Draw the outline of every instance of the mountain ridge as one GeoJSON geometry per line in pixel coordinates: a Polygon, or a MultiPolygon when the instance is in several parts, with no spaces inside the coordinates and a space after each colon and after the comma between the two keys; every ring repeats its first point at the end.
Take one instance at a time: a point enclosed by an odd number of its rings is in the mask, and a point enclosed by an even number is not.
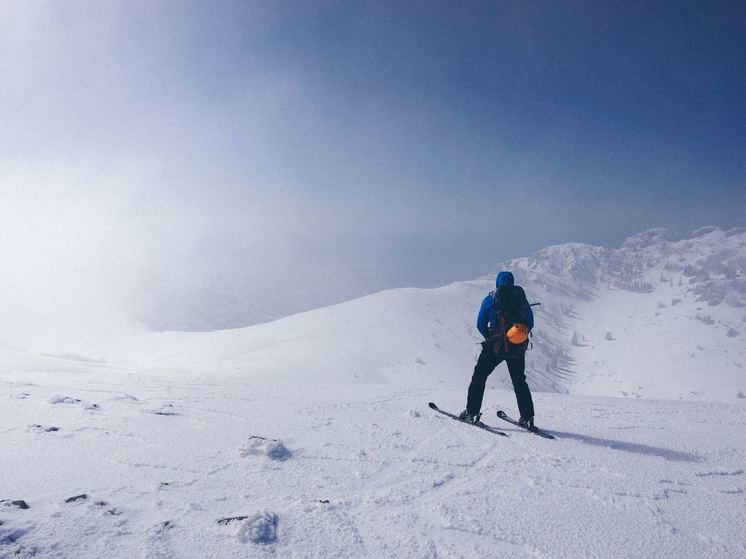
{"type": "MultiPolygon", "coordinates": [[[[734,401],[746,387],[741,379],[746,361],[742,331],[746,329],[746,230],[698,229],[695,236],[675,241],[665,239],[663,229],[648,230],[626,240],[617,250],[576,243],[550,246],[531,256],[511,260],[497,266],[512,271],[532,302],[538,302],[532,349],[527,358],[527,374],[533,390],[611,396],[734,401]]],[[[130,337],[107,347],[92,348],[80,353],[118,365],[171,368],[176,371],[212,370],[227,373],[305,382],[356,379],[360,382],[441,383],[459,386],[467,384],[481,340],[475,326],[476,313],[483,297],[494,288],[494,275],[432,289],[404,288],[388,290],[246,328],[208,332],[162,332],[130,337]]],[[[491,384],[508,386],[507,375],[493,374],[491,384]]]]}

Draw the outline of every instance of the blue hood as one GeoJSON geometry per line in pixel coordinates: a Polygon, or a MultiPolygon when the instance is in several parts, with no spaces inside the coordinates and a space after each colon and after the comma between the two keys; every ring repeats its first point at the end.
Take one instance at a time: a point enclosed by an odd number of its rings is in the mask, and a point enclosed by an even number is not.
{"type": "Polygon", "coordinates": [[[514,285],[514,277],[512,273],[506,271],[502,271],[498,273],[496,280],[496,287],[498,288],[502,286],[509,285],[511,286],[514,285]]]}

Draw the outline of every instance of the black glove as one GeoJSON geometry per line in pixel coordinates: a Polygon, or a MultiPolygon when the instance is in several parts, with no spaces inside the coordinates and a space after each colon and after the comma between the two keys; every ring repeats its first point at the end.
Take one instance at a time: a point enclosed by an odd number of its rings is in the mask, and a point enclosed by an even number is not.
{"type": "Polygon", "coordinates": [[[491,349],[493,345],[496,341],[498,337],[496,331],[491,330],[487,332],[487,336],[484,341],[481,342],[482,347],[486,349],[491,349]]]}

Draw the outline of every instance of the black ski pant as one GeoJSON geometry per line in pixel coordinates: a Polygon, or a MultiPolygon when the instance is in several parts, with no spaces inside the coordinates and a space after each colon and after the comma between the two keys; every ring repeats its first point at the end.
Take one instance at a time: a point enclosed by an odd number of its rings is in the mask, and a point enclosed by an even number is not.
{"type": "Polygon", "coordinates": [[[521,352],[507,357],[495,354],[490,346],[483,348],[478,358],[468,390],[467,409],[470,414],[476,415],[481,409],[487,378],[502,361],[506,361],[516,396],[520,416],[527,419],[535,417],[531,393],[526,381],[525,370],[525,353],[521,352]]]}

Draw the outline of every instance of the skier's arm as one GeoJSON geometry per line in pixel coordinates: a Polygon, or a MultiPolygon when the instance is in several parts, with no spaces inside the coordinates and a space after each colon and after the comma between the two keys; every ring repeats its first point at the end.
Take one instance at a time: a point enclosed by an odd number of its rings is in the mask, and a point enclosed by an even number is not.
{"type": "Polygon", "coordinates": [[[489,318],[489,312],[492,301],[492,297],[488,295],[483,301],[480,308],[477,319],[477,328],[484,338],[488,338],[489,336],[488,324],[489,318]]]}
{"type": "Polygon", "coordinates": [[[524,304],[523,313],[526,321],[526,325],[530,331],[534,326],[534,317],[532,309],[526,298],[524,293],[524,304]]]}

